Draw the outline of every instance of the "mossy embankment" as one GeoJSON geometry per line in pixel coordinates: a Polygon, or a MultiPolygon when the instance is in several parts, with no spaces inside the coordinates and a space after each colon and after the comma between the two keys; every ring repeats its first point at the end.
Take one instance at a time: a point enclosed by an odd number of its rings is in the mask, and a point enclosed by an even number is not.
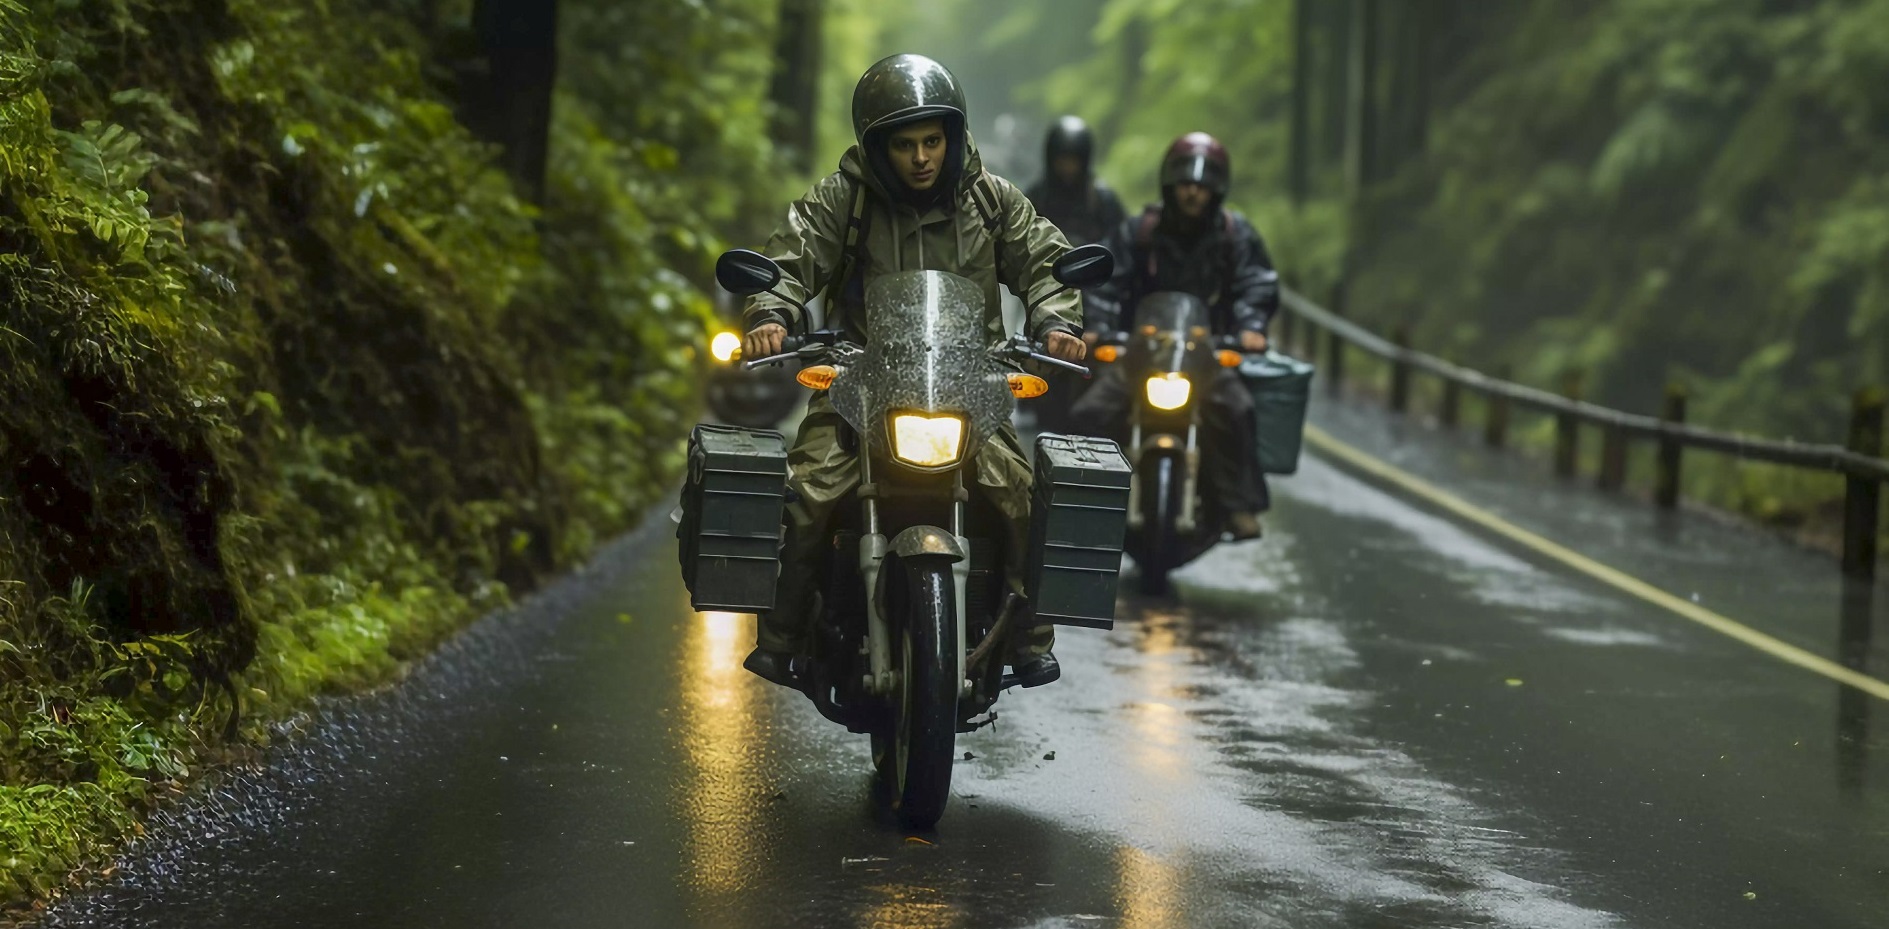
{"type": "Polygon", "coordinates": [[[382,683],[443,635],[582,557],[600,540],[627,527],[667,486],[692,409],[690,358],[708,311],[699,289],[718,224],[739,213],[767,159],[760,80],[730,61],[766,61],[767,3],[564,3],[567,53],[553,115],[544,204],[532,205],[454,113],[454,48],[464,48],[471,3],[350,0],[0,0],[0,541],[0,904],[56,894],[137,827],[141,812],[233,746],[252,745],[315,696],[382,683]]]}

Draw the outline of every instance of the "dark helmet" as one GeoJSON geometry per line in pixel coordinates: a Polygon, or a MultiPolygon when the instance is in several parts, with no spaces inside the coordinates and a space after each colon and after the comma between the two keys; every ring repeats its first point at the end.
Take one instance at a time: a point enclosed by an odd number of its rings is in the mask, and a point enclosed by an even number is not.
{"type": "Polygon", "coordinates": [[[1217,198],[1224,198],[1230,189],[1230,160],[1225,148],[1215,137],[1203,132],[1191,132],[1176,139],[1170,146],[1163,160],[1160,176],[1160,183],[1164,190],[1180,183],[1199,183],[1209,188],[1217,198]]]}
{"type": "Polygon", "coordinates": [[[954,186],[963,169],[967,115],[963,91],[953,75],[942,64],[918,54],[900,54],[885,58],[870,67],[857,83],[852,104],[853,129],[862,154],[884,183],[892,180],[886,175],[884,146],[877,141],[884,131],[923,119],[943,118],[949,153],[943,169],[954,177],[940,178],[954,186]]]}
{"type": "Polygon", "coordinates": [[[1086,172],[1092,161],[1094,149],[1094,136],[1089,126],[1079,117],[1068,115],[1058,119],[1050,129],[1045,141],[1045,164],[1051,164],[1057,157],[1072,156],[1079,158],[1086,172]]]}

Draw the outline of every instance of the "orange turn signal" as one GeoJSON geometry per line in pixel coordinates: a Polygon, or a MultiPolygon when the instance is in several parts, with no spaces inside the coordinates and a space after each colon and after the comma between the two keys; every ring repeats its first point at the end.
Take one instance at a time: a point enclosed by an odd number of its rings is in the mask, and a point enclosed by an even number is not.
{"type": "Polygon", "coordinates": [[[1099,345],[1094,349],[1093,356],[1095,360],[1104,363],[1114,363],[1120,358],[1121,352],[1120,347],[1115,345],[1099,345]]]}
{"type": "Polygon", "coordinates": [[[1240,352],[1232,350],[1219,350],[1216,354],[1220,366],[1224,368],[1232,368],[1237,367],[1243,362],[1243,357],[1240,352]]]}
{"type": "Polygon", "coordinates": [[[1013,373],[1008,375],[1008,385],[1014,396],[1020,399],[1029,399],[1039,397],[1048,392],[1048,385],[1044,378],[1033,375],[1021,373],[1013,373]]]}
{"type": "Polygon", "coordinates": [[[830,365],[814,365],[802,369],[796,376],[797,382],[803,386],[816,390],[825,390],[829,388],[837,376],[837,369],[830,365]]]}

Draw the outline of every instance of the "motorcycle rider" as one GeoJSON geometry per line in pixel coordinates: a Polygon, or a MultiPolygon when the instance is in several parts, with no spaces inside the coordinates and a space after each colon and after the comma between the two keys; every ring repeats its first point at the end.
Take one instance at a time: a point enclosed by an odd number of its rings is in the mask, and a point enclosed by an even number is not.
{"type": "MultiPolygon", "coordinates": [[[[1134,304],[1144,295],[1165,290],[1190,293],[1209,304],[1214,335],[1235,335],[1243,352],[1263,352],[1268,345],[1266,327],[1278,304],[1278,279],[1262,238],[1246,218],[1223,204],[1230,188],[1230,160],[1223,144],[1203,131],[1177,137],[1164,155],[1160,177],[1162,201],[1119,226],[1110,242],[1117,259],[1115,279],[1087,299],[1089,341],[1102,332],[1126,331],[1133,326],[1134,304]]],[[[1207,386],[1202,413],[1203,476],[1228,512],[1228,528],[1236,540],[1260,536],[1259,514],[1269,507],[1269,495],[1258,461],[1253,402],[1236,370],[1226,369],[1207,386]]],[[[1122,439],[1131,401],[1124,372],[1115,366],[1104,372],[1071,411],[1080,432],[1122,439]]]]}
{"type": "MultiPolygon", "coordinates": [[[[1054,122],[1045,139],[1043,176],[1025,192],[1040,214],[1059,228],[1074,246],[1108,241],[1126,218],[1124,207],[1114,190],[1094,176],[1093,164],[1095,144],[1093,131],[1081,118],[1067,114],[1054,122]]],[[[1047,395],[1027,403],[1035,409],[1038,427],[1051,432],[1070,431],[1070,409],[1088,384],[1070,372],[1053,372],[1047,376],[1052,388],[1047,395]]]]}
{"type": "MultiPolygon", "coordinates": [[[[817,293],[826,294],[827,326],[862,344],[868,337],[863,301],[865,279],[899,271],[932,270],[961,274],[986,292],[984,326],[993,344],[1005,339],[999,285],[1007,286],[1028,303],[1061,287],[1052,276],[1052,263],[1071,246],[1012,184],[986,171],[970,135],[961,87],[946,67],[924,56],[905,54],[885,58],[866,71],[855,88],[852,113],[857,144],[842,157],[839,168],[794,204],[763,250],[783,269],[777,291],[803,304],[817,293]]],[[[761,616],[756,647],[743,666],[774,683],[792,686],[791,659],[804,652],[814,618],[820,568],[835,506],[860,482],[855,450],[841,441],[846,426],[823,391],[815,394],[789,455],[789,494],[775,609],[761,616]]],[[[975,464],[977,490],[1003,515],[1007,531],[1006,580],[1019,595],[1026,562],[1033,475],[1014,429],[1007,427],[983,446],[975,464]]],[[[1046,299],[1025,322],[1026,331],[1058,359],[1080,362],[1085,356],[1078,294],[1067,292],[1046,299]]],[[[804,328],[800,308],[766,293],[752,297],[745,313],[744,354],[751,359],[779,354],[790,328],[804,328]]],[[[1025,687],[1049,683],[1061,674],[1052,650],[1055,627],[1047,624],[1013,634],[1007,644],[1011,666],[1025,687]]]]}
{"type": "Polygon", "coordinates": [[[1114,190],[1095,177],[1093,172],[1094,136],[1089,126],[1079,117],[1068,115],[1057,120],[1045,138],[1044,176],[1027,190],[1027,195],[1040,215],[1052,222],[1075,245],[1107,241],[1126,218],[1125,209],[1114,190]]]}

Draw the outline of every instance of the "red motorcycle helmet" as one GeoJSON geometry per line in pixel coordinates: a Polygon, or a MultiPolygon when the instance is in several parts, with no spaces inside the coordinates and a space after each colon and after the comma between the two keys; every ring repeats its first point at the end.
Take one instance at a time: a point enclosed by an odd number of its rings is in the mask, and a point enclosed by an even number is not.
{"type": "Polygon", "coordinates": [[[1177,138],[1169,147],[1163,160],[1159,182],[1164,190],[1180,183],[1199,183],[1209,188],[1217,198],[1225,198],[1230,188],[1230,160],[1226,149],[1220,141],[1205,132],[1191,132],[1177,138]]]}

